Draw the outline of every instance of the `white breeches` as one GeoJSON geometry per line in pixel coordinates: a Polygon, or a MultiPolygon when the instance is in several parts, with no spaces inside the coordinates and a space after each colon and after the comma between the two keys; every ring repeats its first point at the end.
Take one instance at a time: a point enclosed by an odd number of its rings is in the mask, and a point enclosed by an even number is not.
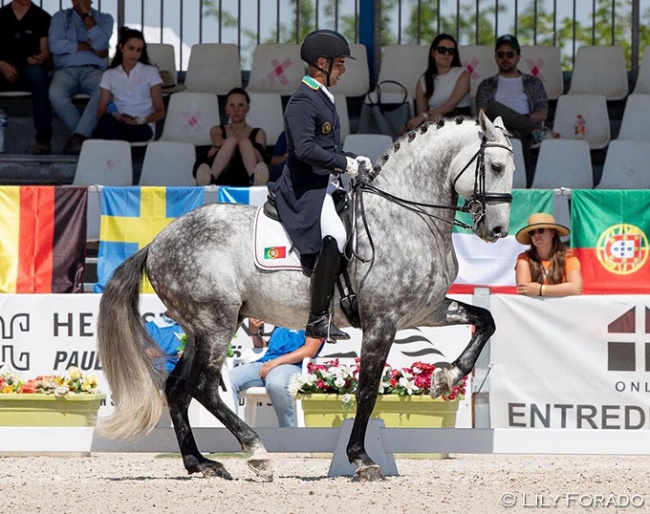
{"type": "Polygon", "coordinates": [[[320,222],[322,239],[329,235],[336,240],[339,252],[343,253],[345,247],[347,236],[345,228],[343,223],[337,214],[330,191],[325,197],[321,212],[320,222]]]}

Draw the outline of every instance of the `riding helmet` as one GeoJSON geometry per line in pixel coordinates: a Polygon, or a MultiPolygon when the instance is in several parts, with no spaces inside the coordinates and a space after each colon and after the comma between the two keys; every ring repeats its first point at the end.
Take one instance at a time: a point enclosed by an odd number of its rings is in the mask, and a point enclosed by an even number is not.
{"type": "Polygon", "coordinates": [[[300,53],[301,59],[310,65],[315,66],[316,62],[319,57],[325,57],[331,61],[339,56],[354,59],[350,54],[350,48],[348,42],[342,35],[335,31],[324,29],[309,33],[304,40],[301,46],[300,53]]]}

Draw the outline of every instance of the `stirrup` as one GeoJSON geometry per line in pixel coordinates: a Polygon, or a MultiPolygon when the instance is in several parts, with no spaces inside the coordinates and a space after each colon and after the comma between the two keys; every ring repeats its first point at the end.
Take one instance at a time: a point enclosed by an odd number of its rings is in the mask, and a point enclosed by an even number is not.
{"type": "Polygon", "coordinates": [[[347,333],[342,331],[331,322],[331,317],[328,313],[320,315],[314,315],[310,314],[309,320],[306,326],[305,331],[306,336],[311,338],[324,339],[330,343],[336,342],[338,340],[349,340],[351,336],[347,333]]]}

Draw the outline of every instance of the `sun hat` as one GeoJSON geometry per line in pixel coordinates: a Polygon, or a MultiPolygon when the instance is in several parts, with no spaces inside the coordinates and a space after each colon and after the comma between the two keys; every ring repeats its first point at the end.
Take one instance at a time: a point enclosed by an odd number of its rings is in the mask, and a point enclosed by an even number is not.
{"type": "Polygon", "coordinates": [[[509,34],[505,34],[497,38],[495,48],[497,51],[502,44],[507,44],[513,48],[517,53],[520,53],[521,49],[518,39],[513,35],[509,34]]]}
{"type": "Polygon", "coordinates": [[[531,243],[531,239],[529,233],[531,229],[545,228],[557,230],[559,237],[567,236],[570,232],[569,228],[559,224],[555,223],[554,217],[550,214],[546,213],[537,213],[529,216],[528,221],[528,225],[517,232],[516,239],[519,243],[527,245],[531,243]]]}

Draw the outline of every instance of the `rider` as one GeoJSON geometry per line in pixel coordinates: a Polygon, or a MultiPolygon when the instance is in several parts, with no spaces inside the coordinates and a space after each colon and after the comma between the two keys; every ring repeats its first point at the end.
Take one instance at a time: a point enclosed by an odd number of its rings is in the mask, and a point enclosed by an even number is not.
{"type": "Polygon", "coordinates": [[[336,279],[342,266],[342,257],[347,237],[346,230],[335,209],[331,194],[340,187],[339,174],[345,173],[353,179],[360,172],[371,171],[371,160],[363,156],[353,157],[344,155],[340,135],[340,124],[330,87],[335,86],[345,71],[345,58],[351,58],[349,45],[343,36],[332,30],[317,30],[307,36],[301,46],[301,57],[308,65],[308,73],[292,96],[285,110],[284,119],[288,148],[288,156],[283,173],[276,185],[276,201],[279,214],[292,242],[300,252],[303,269],[311,279],[311,305],[309,319],[305,329],[307,337],[333,339],[349,339],[349,335],[332,324],[329,309],[336,279]]]}

